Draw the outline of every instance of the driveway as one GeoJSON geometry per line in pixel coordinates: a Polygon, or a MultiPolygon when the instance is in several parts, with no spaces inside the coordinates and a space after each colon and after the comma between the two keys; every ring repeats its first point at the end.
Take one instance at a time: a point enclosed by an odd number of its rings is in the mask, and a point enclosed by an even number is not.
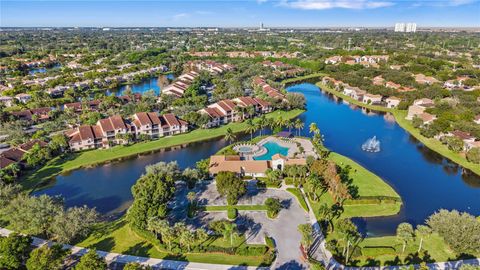
{"type": "MultiPolygon", "coordinates": [[[[235,221],[240,231],[245,234],[247,243],[252,244],[264,244],[265,235],[271,236],[274,240],[278,251],[274,269],[307,269],[307,264],[302,261],[300,249],[301,235],[297,229],[299,224],[309,223],[309,216],[299,204],[295,196],[283,189],[257,189],[254,182],[249,182],[246,195],[239,199],[239,205],[263,204],[266,199],[270,197],[274,197],[279,199],[285,207],[275,219],[269,219],[264,211],[239,211],[239,215],[235,221]]],[[[189,191],[193,191],[197,193],[197,198],[202,205],[226,205],[226,200],[220,196],[216,190],[215,182],[197,184],[195,189],[189,190],[183,185],[177,186],[177,190],[171,218],[177,221],[181,220],[194,227],[205,227],[210,221],[227,218],[226,212],[202,212],[194,219],[187,219],[185,210],[187,202],[186,195],[189,191]]]]}

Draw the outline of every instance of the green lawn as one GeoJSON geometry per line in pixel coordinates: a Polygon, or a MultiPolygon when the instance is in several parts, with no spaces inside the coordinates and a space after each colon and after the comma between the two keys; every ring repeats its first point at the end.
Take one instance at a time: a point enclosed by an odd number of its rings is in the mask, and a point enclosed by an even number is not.
{"type": "MultiPolygon", "coordinates": [[[[166,251],[161,249],[153,243],[141,237],[132,230],[123,218],[117,221],[99,224],[88,238],[76,244],[78,246],[92,248],[99,250],[132,255],[155,258],[181,260],[193,262],[220,264],[242,265],[257,266],[264,264],[265,256],[247,256],[231,255],[223,253],[184,253],[180,256],[170,254],[166,251]]],[[[230,241],[221,238],[207,240],[209,246],[230,247],[230,241]]],[[[245,240],[243,236],[234,238],[233,246],[238,246],[245,245],[245,240]]]]}
{"type": "MultiPolygon", "coordinates": [[[[402,245],[397,241],[395,236],[373,237],[366,238],[359,244],[362,248],[366,247],[374,249],[379,248],[379,249],[390,248],[391,250],[388,254],[380,252],[377,254],[373,253],[369,256],[365,255],[354,257],[351,264],[358,266],[385,265],[417,264],[422,261],[433,262],[441,262],[455,260],[459,258],[459,255],[452,251],[445,242],[442,237],[435,233],[434,233],[424,239],[422,249],[418,254],[420,239],[418,238],[412,243],[408,244],[404,253],[402,255],[402,245]]],[[[473,254],[478,257],[480,254],[473,254]]]]}
{"type": "Polygon", "coordinates": [[[474,172],[475,174],[480,175],[480,168],[479,164],[475,164],[467,160],[464,156],[459,153],[456,153],[448,149],[448,147],[437,140],[433,138],[427,138],[420,134],[420,130],[413,127],[411,121],[406,120],[407,111],[403,111],[399,110],[386,108],[381,106],[369,105],[365,104],[350,97],[346,96],[339,92],[335,90],[320,82],[316,85],[323,90],[333,94],[341,98],[350,103],[366,108],[373,110],[380,111],[389,112],[393,114],[398,124],[418,140],[420,141],[430,149],[445,157],[458,164],[474,172]]]}
{"type": "Polygon", "coordinates": [[[480,175],[480,165],[468,161],[462,154],[453,152],[454,151],[449,150],[447,146],[441,143],[440,141],[433,138],[427,138],[420,134],[420,130],[413,127],[412,122],[405,119],[408,111],[401,111],[395,110],[393,113],[397,122],[401,127],[409,132],[413,136],[429,148],[452,161],[474,172],[475,174],[480,175]]]}
{"type": "Polygon", "coordinates": [[[307,212],[309,211],[309,208],[301,191],[299,188],[287,188],[286,190],[294,195],[297,199],[302,208],[307,212]]]}
{"type": "Polygon", "coordinates": [[[334,161],[338,166],[344,167],[348,165],[352,168],[350,171],[350,176],[353,180],[353,185],[358,186],[359,196],[386,196],[390,197],[401,198],[396,191],[382,179],[359,164],[349,158],[334,152],[331,152],[328,157],[328,159],[334,161]]]}
{"type": "MultiPolygon", "coordinates": [[[[32,190],[36,185],[48,181],[56,175],[84,167],[90,167],[112,161],[119,160],[142,154],[149,153],[164,148],[185,145],[191,143],[215,138],[223,136],[230,127],[236,134],[246,130],[247,124],[244,122],[241,123],[232,123],[217,128],[209,129],[197,129],[185,134],[162,138],[153,141],[137,143],[127,146],[117,146],[110,149],[100,149],[71,154],[66,158],[57,157],[49,161],[46,165],[39,169],[26,175],[20,182],[25,190],[32,190]]],[[[267,118],[275,118],[292,119],[303,113],[303,110],[294,110],[290,111],[276,111],[266,115],[267,118]]]]}
{"type": "Polygon", "coordinates": [[[314,78],[323,77],[327,75],[324,73],[313,73],[308,75],[302,76],[286,79],[281,82],[282,84],[286,84],[293,83],[310,79],[314,78]]]}

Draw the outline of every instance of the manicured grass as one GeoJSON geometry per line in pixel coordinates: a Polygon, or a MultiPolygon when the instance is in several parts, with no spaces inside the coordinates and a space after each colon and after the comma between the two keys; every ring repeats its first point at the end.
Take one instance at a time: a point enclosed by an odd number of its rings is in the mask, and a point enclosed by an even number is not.
{"type": "Polygon", "coordinates": [[[372,217],[387,216],[394,215],[400,212],[401,203],[385,203],[381,204],[373,204],[351,205],[344,205],[344,211],[342,215],[344,217],[372,217]]]}
{"type": "Polygon", "coordinates": [[[480,176],[480,165],[468,161],[464,156],[459,153],[456,153],[448,149],[449,148],[438,140],[433,138],[427,138],[420,134],[420,130],[413,127],[412,122],[405,119],[407,115],[407,111],[401,111],[395,110],[393,113],[398,124],[404,129],[430,149],[445,157],[454,162],[470,170],[476,174],[480,176]]]}
{"type": "Polygon", "coordinates": [[[351,168],[349,176],[353,179],[353,185],[357,186],[358,190],[359,196],[383,196],[399,198],[401,197],[398,194],[394,189],[378,176],[368,170],[359,164],[349,158],[334,152],[331,152],[328,157],[328,159],[334,161],[338,165],[342,167],[349,165],[351,168]]]}
{"type": "Polygon", "coordinates": [[[303,209],[307,212],[309,212],[309,208],[301,191],[299,188],[287,188],[286,190],[294,195],[297,199],[303,209]]]}
{"type": "Polygon", "coordinates": [[[320,82],[316,84],[323,90],[333,94],[341,98],[350,103],[369,109],[378,111],[389,112],[393,114],[395,118],[397,123],[404,129],[430,149],[445,157],[454,162],[470,170],[476,174],[480,176],[480,168],[479,164],[475,164],[469,161],[463,156],[459,153],[456,153],[448,149],[448,147],[437,140],[433,138],[427,138],[420,134],[420,130],[416,128],[412,125],[411,121],[406,120],[407,111],[392,109],[379,106],[365,104],[352,98],[345,95],[335,90],[320,82]]]}
{"type": "MultiPolygon", "coordinates": [[[[66,158],[58,157],[50,160],[46,165],[22,178],[21,183],[25,190],[32,190],[36,185],[49,180],[56,175],[84,167],[89,167],[94,166],[111,161],[119,160],[138,155],[155,151],[164,148],[173,147],[220,137],[224,136],[228,128],[232,128],[233,132],[238,133],[246,130],[247,125],[244,121],[240,123],[232,123],[217,128],[209,129],[197,129],[185,134],[162,138],[153,141],[137,143],[127,146],[117,146],[110,149],[100,149],[71,154],[66,158]]],[[[266,117],[277,119],[281,117],[284,119],[292,119],[303,113],[303,110],[293,110],[289,111],[277,111],[267,114],[266,117]]]]}
{"type": "MultiPolygon", "coordinates": [[[[131,229],[124,219],[113,222],[99,224],[90,236],[76,245],[82,247],[95,248],[98,250],[139,256],[163,259],[171,259],[188,261],[193,262],[220,264],[259,266],[263,264],[265,259],[263,256],[249,256],[231,255],[223,253],[184,253],[180,256],[173,255],[164,250],[160,249],[151,242],[141,237],[131,229]]],[[[208,240],[208,246],[230,247],[230,241],[222,238],[208,240]]],[[[234,238],[233,246],[240,246],[245,245],[245,240],[243,236],[239,236],[234,238]]]]}
{"type": "MultiPolygon", "coordinates": [[[[366,256],[364,255],[353,258],[352,264],[357,266],[384,265],[418,264],[422,261],[434,262],[441,262],[455,260],[459,258],[459,255],[452,251],[445,242],[442,237],[435,233],[432,234],[424,239],[422,249],[419,254],[417,253],[420,243],[420,239],[417,237],[414,242],[408,244],[404,253],[402,255],[402,245],[397,240],[395,236],[373,237],[366,238],[360,243],[360,247],[378,248],[380,251],[386,248],[391,248],[395,249],[387,254],[378,253],[373,256],[366,256]]],[[[474,256],[479,256],[480,254],[474,254],[474,256]]]]}
{"type": "Polygon", "coordinates": [[[310,79],[326,76],[328,74],[322,73],[314,73],[308,75],[302,76],[286,79],[281,82],[282,84],[286,84],[293,83],[310,79]]]}

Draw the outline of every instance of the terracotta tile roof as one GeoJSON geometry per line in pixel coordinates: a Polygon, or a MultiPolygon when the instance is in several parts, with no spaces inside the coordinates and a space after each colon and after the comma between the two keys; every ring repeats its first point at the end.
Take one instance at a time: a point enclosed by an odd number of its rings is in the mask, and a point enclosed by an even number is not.
{"type": "Polygon", "coordinates": [[[4,157],[14,161],[17,162],[21,161],[25,152],[17,148],[12,148],[2,153],[2,157],[3,155],[4,157]]]}
{"type": "Polygon", "coordinates": [[[204,108],[202,111],[207,113],[211,118],[218,118],[226,115],[223,112],[216,108],[206,107],[208,108],[204,108]]]}
{"type": "Polygon", "coordinates": [[[171,113],[167,114],[164,114],[163,117],[169,126],[175,126],[173,125],[179,126],[182,124],[180,123],[175,115],[171,113]]]}
{"type": "Polygon", "coordinates": [[[151,125],[151,122],[149,117],[147,113],[145,112],[139,112],[134,115],[135,118],[139,120],[138,121],[141,126],[151,125]]]}
{"type": "Polygon", "coordinates": [[[236,173],[240,173],[244,172],[247,173],[264,173],[267,169],[271,167],[269,161],[263,160],[240,160],[240,156],[227,156],[215,155],[210,157],[209,172],[215,174],[223,171],[227,171],[236,173]]]}
{"type": "Polygon", "coordinates": [[[475,137],[471,135],[470,134],[470,133],[462,131],[456,130],[451,132],[454,136],[455,136],[463,140],[465,140],[474,139],[475,137]]]}
{"type": "Polygon", "coordinates": [[[15,163],[15,161],[5,157],[1,155],[0,156],[0,169],[1,169],[5,168],[11,164],[15,163]]]}
{"type": "Polygon", "coordinates": [[[259,105],[263,107],[267,107],[270,106],[270,103],[262,99],[258,98],[254,98],[254,99],[259,105]]]}
{"type": "Polygon", "coordinates": [[[98,122],[99,125],[104,132],[107,132],[114,131],[114,129],[112,123],[111,123],[109,118],[104,118],[106,119],[100,119],[98,122]]]}
{"type": "Polygon", "coordinates": [[[153,125],[160,125],[161,123],[161,121],[157,113],[153,112],[151,112],[147,113],[147,114],[150,120],[153,125]]]}
{"type": "Polygon", "coordinates": [[[20,145],[21,146],[17,147],[25,151],[29,151],[35,144],[39,144],[41,148],[42,147],[46,147],[48,144],[46,142],[39,140],[32,140],[30,141],[20,145]]]}
{"type": "Polygon", "coordinates": [[[86,140],[90,139],[93,140],[95,139],[95,135],[94,134],[91,126],[89,125],[83,125],[78,128],[79,132],[80,141],[81,140],[86,140]]]}

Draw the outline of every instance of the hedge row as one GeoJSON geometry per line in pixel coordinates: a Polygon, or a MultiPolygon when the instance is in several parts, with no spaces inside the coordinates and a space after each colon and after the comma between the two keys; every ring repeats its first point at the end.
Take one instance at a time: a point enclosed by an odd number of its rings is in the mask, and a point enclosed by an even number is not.
{"type": "Polygon", "coordinates": [[[372,204],[394,204],[402,201],[401,200],[401,199],[396,197],[380,196],[363,196],[356,199],[349,199],[344,202],[343,205],[353,205],[372,204]]]}

